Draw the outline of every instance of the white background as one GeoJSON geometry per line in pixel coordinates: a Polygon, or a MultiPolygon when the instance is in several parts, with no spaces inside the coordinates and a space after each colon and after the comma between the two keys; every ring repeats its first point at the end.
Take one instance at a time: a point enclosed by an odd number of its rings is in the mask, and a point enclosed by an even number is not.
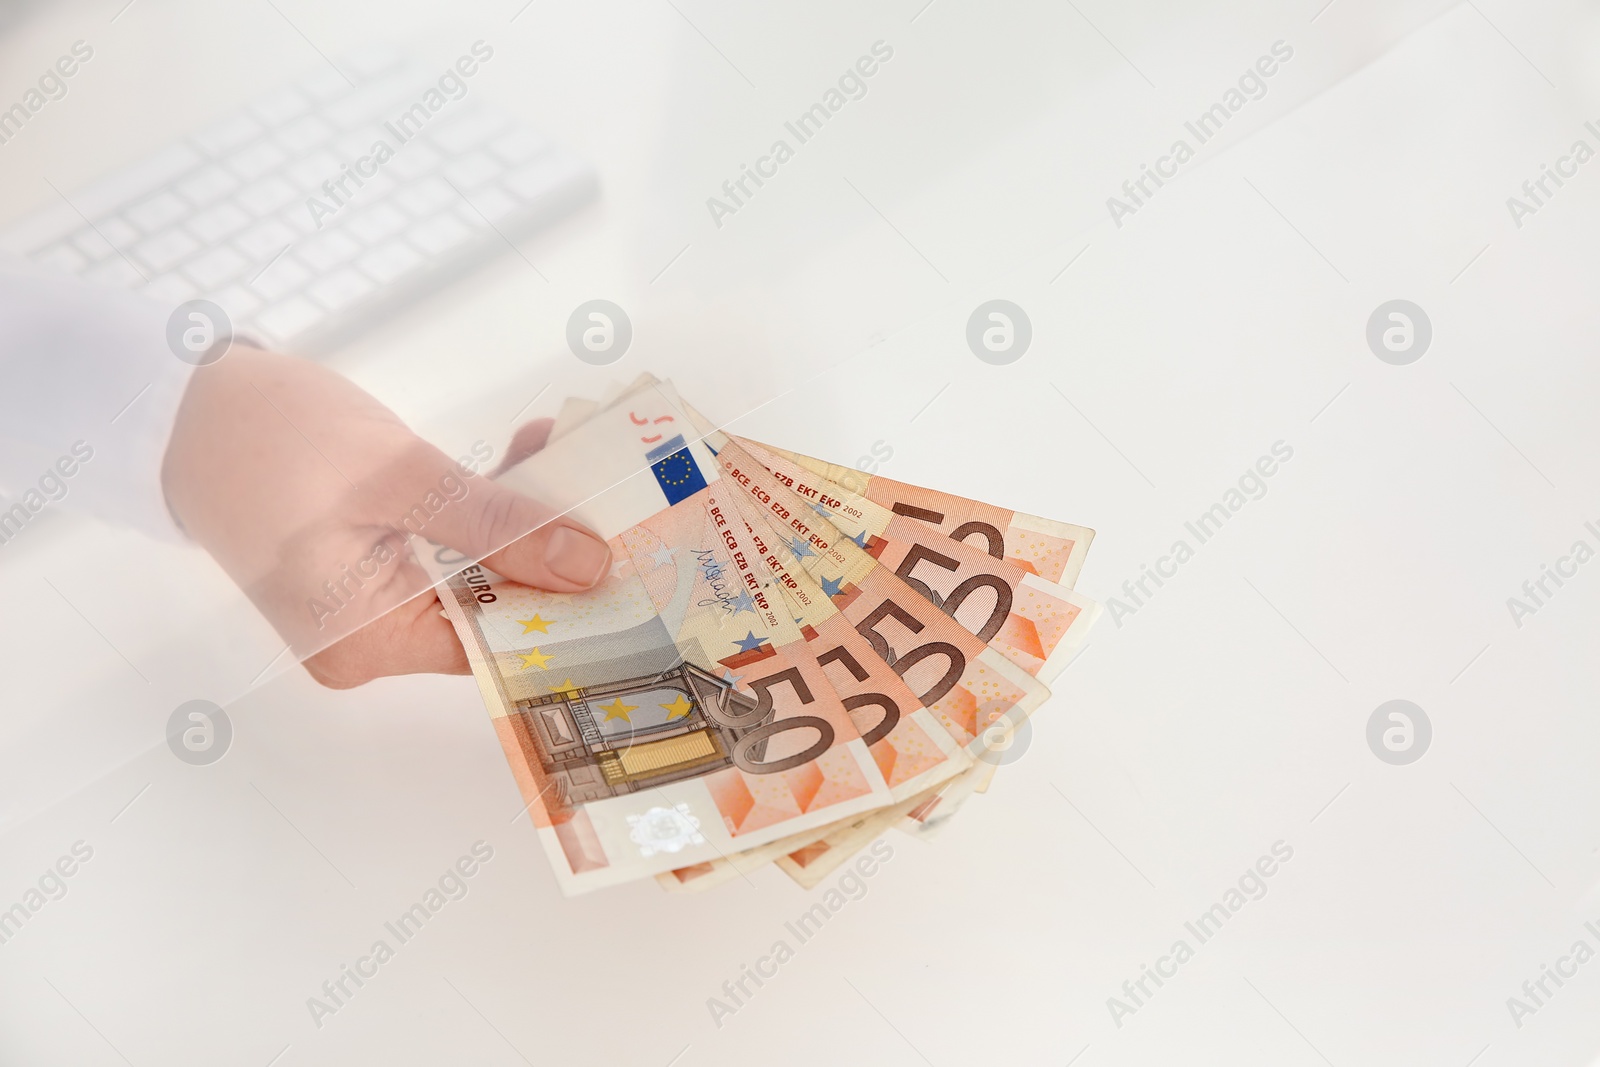
{"type": "Polygon", "coordinates": [[[568,901],[558,895],[471,680],[415,676],[329,693],[292,666],[252,686],[226,660],[234,596],[197,554],[64,518],[0,551],[4,686],[0,763],[0,908],[81,839],[95,855],[0,953],[0,1064],[1069,1064],[1581,1064],[1595,1054],[1600,963],[1591,963],[1518,1028],[1505,1002],[1600,920],[1600,740],[1591,660],[1600,565],[1585,567],[1519,628],[1506,605],[1595,520],[1598,162],[1517,227],[1505,201],[1600,119],[1600,27],[1592,4],[1308,2],[717,5],[704,0],[426,5],[136,2],[9,9],[0,59],[0,101],[9,104],[77,38],[93,41],[96,59],[0,156],[0,201],[16,216],[100,175],[342,52],[379,40],[443,67],[480,37],[498,50],[475,89],[596,164],[600,203],[520,247],[550,281],[509,253],[330,358],[442,444],[508,436],[513,421],[649,369],[735,428],[847,464],[886,442],[888,474],[1097,529],[1080,590],[1106,601],[1281,440],[1294,458],[1135,614],[1105,620],[1035,719],[1030,748],[932,844],[892,835],[893,859],[739,1013],[715,1026],[706,1004],[815,900],[772,869],[704,896],[667,896],[647,882],[568,901]],[[703,203],[880,38],[896,56],[748,206],[716,228],[703,203]],[[1104,204],[1279,39],[1295,49],[1268,89],[1138,214],[1114,226],[1104,204]],[[315,1025],[305,1003],[479,839],[495,858],[335,1016],[315,1025]],[[1280,839],[1294,858],[1134,1016],[1112,1020],[1113,997],[1280,839]],[[635,347],[606,372],[580,365],[561,346],[566,315],[595,295],[630,309],[635,347]],[[235,738],[221,762],[197,769],[175,760],[162,736],[173,707],[197,696],[227,703],[235,738]],[[964,345],[966,316],[991,297],[1016,301],[1033,321],[1032,349],[1007,368],[981,364],[964,345]],[[1395,697],[1426,709],[1434,740],[1420,762],[1390,767],[1366,747],[1368,716],[1395,697]],[[1426,309],[1433,345],[1408,367],[1380,362],[1364,340],[1372,309],[1400,297],[1426,309]],[[128,584],[83,591],[83,616],[41,593],[41,572],[70,585],[76,557],[126,551],[128,584]],[[140,566],[189,575],[193,612],[141,617],[140,566]]]}

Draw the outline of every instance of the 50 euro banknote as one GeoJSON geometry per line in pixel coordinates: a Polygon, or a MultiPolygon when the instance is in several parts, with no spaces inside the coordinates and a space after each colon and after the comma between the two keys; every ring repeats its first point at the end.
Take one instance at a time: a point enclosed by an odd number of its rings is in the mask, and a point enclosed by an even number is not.
{"type": "Polygon", "coordinates": [[[739,442],[738,447],[764,466],[782,484],[933,603],[1029,673],[1047,682],[1060,672],[1081,647],[1100,609],[1097,603],[1017,563],[941,532],[938,526],[880,505],[797,463],[754,444],[739,442]]]}
{"type": "Polygon", "coordinates": [[[1046,686],[970,631],[892,571],[774,479],[767,470],[731,442],[715,455],[726,480],[757,503],[764,519],[837,610],[904,679],[923,705],[932,709],[947,732],[975,756],[987,750],[984,733],[999,724],[1019,724],[1050,695],[1046,686]]]}
{"type": "Polygon", "coordinates": [[[715,458],[690,434],[687,416],[656,389],[643,389],[594,417],[503,475],[502,482],[540,499],[583,499],[571,515],[608,539],[616,563],[597,588],[580,594],[555,594],[523,586],[474,565],[449,578],[440,590],[534,823],[564,892],[579,892],[713,859],[884,806],[894,798],[859,731],[798,627],[759,591],[728,595],[729,550],[706,506],[721,479],[715,458]]]}
{"type": "MultiPolygon", "coordinates": [[[[1004,622],[1013,640],[1001,636],[991,643],[1040,676],[1050,678],[1079,645],[1098,608],[1065,590],[1081,568],[1093,531],[865,473],[741,438],[731,439],[744,450],[745,467],[760,465],[796,497],[787,511],[802,503],[839,526],[835,533],[900,571],[923,596],[962,621],[977,637],[1001,617],[1001,599],[1042,591],[1050,608],[1034,613],[1055,627],[1015,640],[1015,615],[1004,622]],[[977,612],[959,593],[976,589],[977,612]]],[[[897,804],[807,829],[788,838],[658,876],[670,889],[703,888],[773,860],[801,885],[812,885],[890,824],[921,835],[943,824],[970,794],[986,789],[997,763],[988,759],[953,777],[943,776],[905,801],[906,792],[895,789],[897,804]]],[[[788,554],[781,531],[787,515],[783,505],[755,521],[771,544],[750,530],[790,599],[798,621],[805,621],[808,584],[811,602],[833,607],[830,596],[788,554]]],[[[555,431],[558,437],[632,389],[655,382],[646,376],[601,403],[568,400],[555,431]]],[[[729,443],[686,404],[682,405],[716,451],[729,443]]],[[[763,505],[772,500],[758,481],[751,495],[763,505]]],[[[1013,728],[1015,721],[997,720],[995,726],[1013,728]]]]}
{"type": "MultiPolygon", "coordinates": [[[[819,476],[809,477],[810,487],[797,480],[800,471],[756,447],[749,449],[710,429],[691,407],[684,405],[724,464],[724,473],[764,506],[770,525],[800,536],[815,528],[837,543],[842,523],[856,531],[843,537],[843,552],[865,552],[889,564],[928,600],[966,624],[976,638],[999,635],[993,622],[1022,596],[1038,597],[1022,626],[1031,646],[1022,655],[1004,639],[990,641],[990,647],[1005,651],[1029,672],[1053,677],[1080,646],[1100,607],[1028,570],[1011,566],[992,554],[973,552],[919,523],[909,523],[858,497],[851,506],[819,488],[831,484],[819,476]],[[959,590],[975,583],[985,586],[992,599],[975,615],[961,616],[959,590]],[[927,573],[934,585],[919,580],[911,573],[922,560],[938,565],[927,573]],[[1041,652],[1040,635],[1054,635],[1055,647],[1047,637],[1041,652]]],[[[972,793],[986,790],[998,763],[990,746],[1011,744],[1020,722],[1016,716],[978,718],[969,749],[983,761],[956,778],[929,789],[911,810],[882,810],[840,822],[823,833],[807,835],[799,848],[777,859],[777,865],[802,885],[812,885],[881,831],[893,825],[921,836],[944,824],[972,793]]],[[[964,739],[974,727],[945,720],[952,733],[964,739]]],[[[1017,633],[1016,616],[1006,621],[1006,630],[1017,633]]],[[[826,588],[830,594],[840,592],[836,581],[826,588]]],[[[796,537],[792,547],[801,550],[803,538],[796,537]]]]}
{"type": "MultiPolygon", "coordinates": [[[[741,434],[729,434],[735,440],[760,449],[829,480],[846,499],[857,495],[899,514],[928,523],[953,540],[974,544],[995,558],[1005,560],[1066,587],[1074,587],[1096,532],[1091,528],[1029,514],[808,456],[741,434]]],[[[551,431],[554,440],[621,397],[643,386],[658,384],[658,380],[646,372],[626,386],[613,387],[601,401],[568,398],[551,431]]],[[[702,421],[700,428],[703,435],[710,428],[702,421]]]]}
{"type": "Polygon", "coordinates": [[[828,479],[847,499],[857,495],[893,512],[932,525],[953,540],[972,543],[998,559],[1003,559],[1069,588],[1074,586],[1095,533],[1086,527],[1035,516],[810,457],[736,435],[737,440],[743,441],[828,479]]]}
{"type": "Polygon", "coordinates": [[[679,402],[721,462],[730,458],[744,463],[741,478],[755,477],[762,483],[753,487],[758,494],[787,493],[809,513],[888,568],[916,592],[1031,675],[1047,681],[1060,672],[1081,647],[1099,611],[1098,604],[1026,566],[947,535],[936,525],[907,515],[855,493],[784,455],[721,432],[692,406],[679,402]]]}
{"type": "MultiPolygon", "coordinates": [[[[812,578],[801,568],[743,495],[718,493],[712,499],[711,515],[730,520],[723,531],[746,585],[753,590],[759,582],[756,570],[769,575],[769,588],[784,602],[852,715],[889,787],[894,804],[882,810],[894,812],[896,819],[924,801],[931,788],[951,780],[972,765],[973,759],[942,724],[935,709],[926,705],[891,665],[843,615],[812,578]]],[[[840,823],[805,830],[784,840],[658,875],[658,881],[671,891],[706,889],[747,872],[834,832],[840,823]]]]}

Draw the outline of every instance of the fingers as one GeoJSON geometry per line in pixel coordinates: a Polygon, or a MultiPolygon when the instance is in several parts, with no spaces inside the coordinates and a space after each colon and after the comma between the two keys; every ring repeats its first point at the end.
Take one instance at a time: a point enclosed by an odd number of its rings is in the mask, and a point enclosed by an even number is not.
{"type": "MultiPolygon", "coordinates": [[[[437,449],[419,439],[412,439],[390,464],[364,487],[371,521],[423,537],[432,542],[449,547],[515,581],[556,592],[578,592],[592,587],[604,576],[610,564],[610,551],[603,541],[575,521],[560,517],[553,509],[487,478],[471,475],[437,449]]],[[[519,430],[511,453],[531,455],[548,435],[548,420],[539,420],[519,430]]]]}
{"type": "MultiPolygon", "coordinates": [[[[381,615],[305,660],[303,665],[317,682],[332,689],[352,688],[384,676],[418,673],[469,674],[470,664],[451,623],[444,615],[436,594],[416,596],[381,615]]],[[[586,529],[558,520],[485,558],[485,565],[515,580],[561,592],[563,584],[575,591],[594,585],[609,567],[610,553],[606,545],[586,529]],[[557,566],[584,577],[580,580],[563,578],[556,572],[557,566]]],[[[533,502],[509,493],[533,507],[533,502]]]]}
{"type": "Polygon", "coordinates": [[[612,558],[609,546],[596,535],[580,525],[562,519],[538,532],[523,538],[486,558],[485,563],[491,570],[517,581],[554,592],[581,591],[597,585],[610,569],[612,558]]]}
{"type": "Polygon", "coordinates": [[[305,660],[303,665],[316,681],[329,688],[342,689],[357,687],[382,676],[414,673],[466,674],[471,668],[451,623],[443,614],[437,596],[430,592],[398,607],[305,660]]]}
{"type": "MultiPolygon", "coordinates": [[[[411,438],[394,443],[392,457],[363,484],[354,522],[360,528],[390,529],[398,539],[408,532],[446,546],[515,581],[555,592],[579,592],[595,586],[609,571],[612,552],[600,537],[545,505],[486,478],[471,475],[430,444],[411,438]]],[[[412,673],[469,673],[470,666],[451,623],[443,615],[436,595],[431,592],[405,600],[303,661],[316,681],[331,688],[351,688],[383,676],[412,673]]],[[[542,418],[519,427],[496,474],[521,462],[545,447],[553,421],[542,418]]],[[[413,560],[380,589],[363,588],[361,601],[370,609],[406,596],[427,579],[413,560]]]]}
{"type": "Polygon", "coordinates": [[[482,562],[494,571],[516,581],[555,592],[578,592],[592,587],[604,577],[611,563],[610,549],[601,538],[574,521],[557,515],[543,504],[486,479],[473,478],[470,491],[456,505],[441,512],[428,527],[428,537],[482,562]]]}
{"type": "MultiPolygon", "coordinates": [[[[586,528],[558,519],[556,527],[542,541],[536,536],[494,554],[485,561],[493,570],[520,581],[550,589],[549,577],[525,578],[520,575],[543,571],[584,588],[593,587],[609,568],[611,560],[610,549],[586,528]]],[[[496,476],[520,463],[542,449],[548,442],[555,420],[542,418],[524,424],[514,433],[504,460],[494,472],[496,476]]]]}
{"type": "MultiPolygon", "coordinates": [[[[602,539],[576,522],[561,518],[537,502],[489,481],[466,511],[462,522],[445,524],[449,529],[439,531],[449,546],[475,557],[494,548],[482,561],[491,569],[518,582],[557,592],[575,592],[594,587],[609,569],[612,554],[602,539]]],[[[493,472],[496,476],[524,461],[546,445],[555,420],[543,417],[523,424],[514,434],[502,463],[493,472]]]]}

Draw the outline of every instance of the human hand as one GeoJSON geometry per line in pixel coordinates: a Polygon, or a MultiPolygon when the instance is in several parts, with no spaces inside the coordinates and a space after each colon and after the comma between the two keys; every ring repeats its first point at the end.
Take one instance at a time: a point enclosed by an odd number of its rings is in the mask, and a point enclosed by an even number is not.
{"type": "MultiPolygon", "coordinates": [[[[255,603],[320,683],[346,689],[383,676],[410,673],[467,673],[470,666],[425,572],[408,548],[408,531],[451,548],[516,581],[555,592],[577,592],[594,586],[610,568],[610,550],[601,538],[541,504],[473,473],[415,435],[395,414],[347,379],[317,364],[237,345],[224,359],[196,371],[182,402],[163,465],[163,483],[173,515],[255,603]]],[[[551,424],[543,419],[518,430],[500,470],[543,448],[551,424]]]]}

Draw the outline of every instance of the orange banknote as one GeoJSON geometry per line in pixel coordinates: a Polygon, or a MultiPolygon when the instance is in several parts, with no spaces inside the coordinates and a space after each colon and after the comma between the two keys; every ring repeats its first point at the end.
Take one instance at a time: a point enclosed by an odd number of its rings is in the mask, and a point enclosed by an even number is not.
{"type": "Polygon", "coordinates": [[[743,582],[708,503],[723,486],[714,457],[687,434],[687,418],[665,395],[645,389],[597,416],[507,473],[503,481],[542,499],[571,499],[573,482],[607,487],[572,513],[610,542],[616,566],[596,588],[581,594],[555,594],[523,586],[474,565],[439,589],[563,891],[583,891],[715,858],[886,805],[894,799],[873,756],[767,571],[754,590],[743,582]]]}
{"type": "MultiPolygon", "coordinates": [[[[1031,674],[1047,682],[1057,675],[1080,649],[1100,608],[1095,602],[1028,569],[967,542],[951,539],[934,526],[860,496],[851,496],[842,486],[794,461],[755,445],[739,444],[791,491],[938,607],[1031,674]]],[[[709,443],[721,447],[715,435],[709,443]]]]}
{"type": "MultiPolygon", "coordinates": [[[[1000,761],[988,751],[995,736],[1011,737],[1021,720],[1049,692],[1041,687],[1005,712],[983,707],[984,683],[963,678],[948,689],[956,659],[998,654],[1043,681],[1053,677],[1080,646],[1099,607],[1071,591],[1094,531],[843,467],[718,431],[680,399],[679,404],[718,459],[724,486],[741,490],[719,502],[744,516],[743,527],[727,534],[731,551],[763,560],[878,764],[895,802],[657,875],[673,892],[706,888],[773,862],[804,887],[814,885],[890,825],[923,838],[934,834],[969,797],[988,788],[1000,761]],[[960,746],[957,759],[933,760],[939,741],[960,746]],[[908,726],[919,723],[942,727],[929,733],[913,747],[908,726]]],[[[568,401],[553,433],[566,434],[639,389],[657,389],[676,400],[671,387],[646,375],[601,402],[568,401]]]]}
{"type": "Polygon", "coordinates": [[[1030,515],[813,458],[758,442],[748,442],[824,477],[851,496],[863,497],[893,512],[929,524],[953,540],[973,543],[995,558],[1006,560],[1069,588],[1074,586],[1095,532],[1090,528],[1030,515]]]}
{"type": "Polygon", "coordinates": [[[763,516],[842,615],[907,684],[923,705],[932,708],[947,731],[975,755],[987,750],[983,734],[1000,722],[1018,724],[1050,694],[1045,686],[951,618],[787,489],[767,469],[730,441],[716,457],[724,478],[759,504],[763,516]]]}

